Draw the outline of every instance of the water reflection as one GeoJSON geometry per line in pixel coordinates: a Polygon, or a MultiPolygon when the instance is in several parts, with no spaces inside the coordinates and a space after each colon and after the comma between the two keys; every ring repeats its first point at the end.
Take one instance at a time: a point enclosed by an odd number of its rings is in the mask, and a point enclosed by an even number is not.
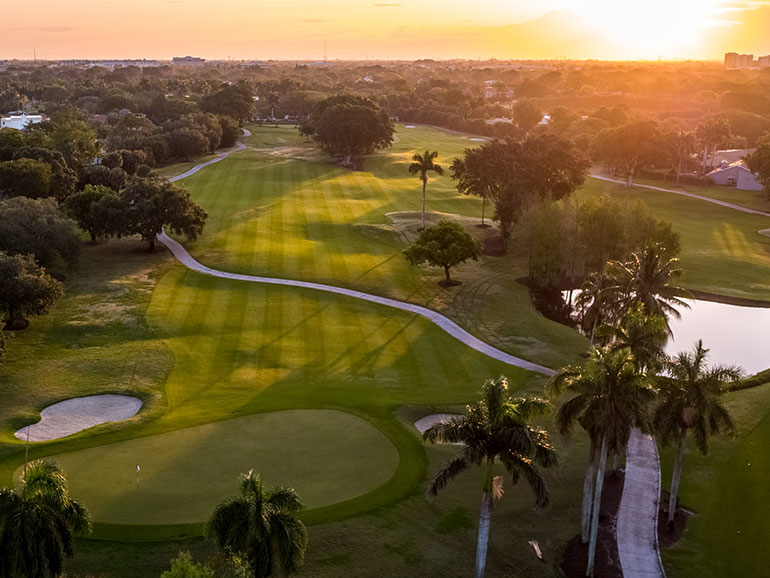
{"type": "Polygon", "coordinates": [[[710,348],[709,363],[736,364],[742,367],[747,373],[752,374],[770,368],[770,308],[745,307],[698,300],[687,300],[692,309],[682,311],[682,320],[671,319],[670,324],[674,335],[665,348],[666,353],[670,355],[691,348],[697,339],[702,339],[705,347],[710,348]]]}

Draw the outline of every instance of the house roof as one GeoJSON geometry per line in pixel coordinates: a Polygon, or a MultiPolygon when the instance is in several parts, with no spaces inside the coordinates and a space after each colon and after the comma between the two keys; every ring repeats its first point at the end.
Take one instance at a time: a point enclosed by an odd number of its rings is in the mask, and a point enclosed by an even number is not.
{"type": "Polygon", "coordinates": [[[710,176],[721,173],[726,171],[735,170],[743,170],[748,172],[754,174],[746,165],[745,161],[739,159],[739,161],[732,163],[726,167],[718,168],[706,174],[706,176],[710,176]]]}
{"type": "Polygon", "coordinates": [[[743,158],[753,153],[757,149],[731,149],[727,150],[717,151],[713,154],[707,157],[705,166],[720,166],[723,161],[726,161],[729,165],[739,161],[743,158]]]}

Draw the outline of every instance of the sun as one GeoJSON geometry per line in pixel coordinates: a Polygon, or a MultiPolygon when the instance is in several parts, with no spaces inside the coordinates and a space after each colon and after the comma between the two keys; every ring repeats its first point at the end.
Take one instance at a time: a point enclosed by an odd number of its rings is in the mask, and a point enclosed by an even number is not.
{"type": "Polygon", "coordinates": [[[686,56],[688,47],[695,45],[713,13],[721,0],[580,0],[570,3],[570,7],[602,30],[608,39],[615,44],[619,53],[615,58],[649,58],[686,56]]]}

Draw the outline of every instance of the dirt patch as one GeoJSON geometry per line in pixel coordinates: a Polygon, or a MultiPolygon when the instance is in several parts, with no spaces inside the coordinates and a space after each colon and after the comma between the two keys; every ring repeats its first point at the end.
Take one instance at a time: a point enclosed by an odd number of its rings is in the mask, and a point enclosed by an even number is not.
{"type": "Polygon", "coordinates": [[[442,280],[437,283],[440,287],[445,288],[450,288],[458,286],[462,284],[462,282],[457,280],[442,280]]]}
{"type": "MultiPolygon", "coordinates": [[[[599,519],[599,527],[595,560],[595,578],[623,578],[616,541],[616,521],[624,484],[624,474],[618,471],[606,474],[603,488],[599,519]]],[[[583,544],[579,534],[570,540],[562,558],[561,568],[567,578],[583,578],[585,574],[588,554],[588,544],[583,544]]]]}
{"type": "Polygon", "coordinates": [[[680,506],[675,512],[673,528],[669,528],[668,523],[668,505],[670,493],[663,491],[661,498],[661,503],[658,516],[658,539],[660,548],[665,549],[669,548],[678,542],[683,535],[689,520],[694,514],[680,506]]]}
{"type": "Polygon", "coordinates": [[[20,331],[28,328],[30,323],[28,319],[21,318],[19,319],[15,319],[4,323],[2,329],[5,331],[20,331]]]}

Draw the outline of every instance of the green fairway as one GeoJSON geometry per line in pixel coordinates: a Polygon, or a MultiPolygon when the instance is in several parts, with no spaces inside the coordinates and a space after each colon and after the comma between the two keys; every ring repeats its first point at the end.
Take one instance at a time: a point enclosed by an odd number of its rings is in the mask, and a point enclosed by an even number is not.
{"type": "Polygon", "coordinates": [[[73,496],[87,504],[96,522],[116,524],[182,524],[206,521],[218,503],[237,493],[237,479],[241,473],[253,469],[272,485],[290,485],[299,492],[308,508],[318,508],[360,496],[381,486],[395,473],[398,466],[398,452],[383,434],[362,419],[344,412],[323,410],[296,410],[248,416],[53,456],[67,474],[73,496]],[[136,465],[140,465],[139,488],[137,492],[136,465]]]}
{"type": "Polygon", "coordinates": [[[674,229],[681,234],[681,246],[680,261],[685,274],[682,284],[687,288],[731,296],[763,300],[770,300],[770,238],[758,234],[759,230],[770,227],[770,218],[743,213],[706,202],[669,193],[639,188],[629,189],[621,186],[589,179],[578,195],[598,195],[607,194],[633,202],[640,198],[646,203],[654,216],[672,222],[674,229]]]}

